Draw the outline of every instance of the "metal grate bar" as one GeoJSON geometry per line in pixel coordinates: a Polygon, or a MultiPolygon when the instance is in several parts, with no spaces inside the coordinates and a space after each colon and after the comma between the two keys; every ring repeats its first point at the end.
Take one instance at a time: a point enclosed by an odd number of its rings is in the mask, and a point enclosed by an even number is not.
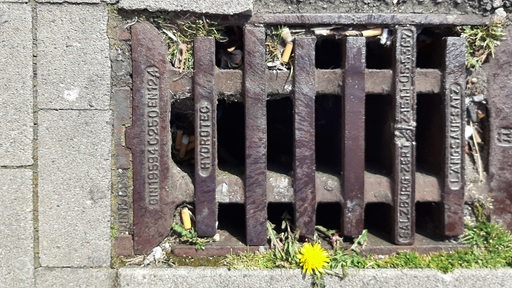
{"type": "Polygon", "coordinates": [[[216,156],[216,104],[215,81],[215,54],[211,52],[215,50],[215,40],[211,37],[201,37],[195,39],[194,48],[195,69],[193,86],[195,114],[195,175],[194,179],[195,185],[195,206],[196,228],[199,236],[213,237],[216,232],[217,214],[216,191],[216,171],[217,167],[216,156]]]}
{"type": "Polygon", "coordinates": [[[316,209],[315,176],[315,63],[315,48],[316,38],[312,37],[300,37],[295,40],[295,53],[294,94],[293,98],[294,112],[294,133],[295,137],[294,146],[295,155],[294,164],[294,193],[295,197],[294,206],[296,227],[300,230],[300,235],[312,239],[315,231],[316,209]]]}
{"type": "Polygon", "coordinates": [[[444,39],[445,51],[443,78],[443,93],[445,108],[445,119],[444,180],[442,191],[443,207],[443,231],[445,236],[455,236],[463,234],[464,172],[464,147],[465,143],[464,138],[464,110],[465,70],[465,39],[457,37],[448,37],[444,39]]]}
{"type": "Polygon", "coordinates": [[[415,80],[416,52],[416,29],[410,25],[396,28],[396,35],[394,43],[394,62],[393,66],[394,72],[394,121],[393,170],[393,184],[392,188],[393,204],[393,231],[392,236],[395,243],[401,245],[410,245],[414,244],[415,224],[415,162],[416,145],[415,141],[416,119],[416,103],[415,80]]]}
{"type": "Polygon", "coordinates": [[[490,22],[490,17],[482,17],[478,15],[464,15],[442,14],[412,14],[372,13],[328,14],[257,14],[252,17],[249,22],[261,24],[281,24],[285,23],[289,25],[304,25],[305,22],[309,25],[317,25],[321,24],[328,25],[342,24],[349,25],[440,25],[484,25],[490,22]]]}
{"type": "Polygon", "coordinates": [[[342,180],[344,201],[342,211],[343,235],[348,236],[356,236],[362,233],[364,225],[364,194],[365,146],[365,70],[366,63],[365,58],[366,42],[364,37],[347,37],[344,42],[345,46],[344,65],[342,115],[342,157],[343,175],[342,180]]]}
{"type": "Polygon", "coordinates": [[[133,203],[134,253],[139,254],[149,253],[168,233],[173,217],[169,212],[172,208],[172,196],[169,187],[169,165],[170,161],[169,140],[168,134],[170,130],[169,99],[169,93],[165,86],[165,81],[168,76],[166,68],[168,61],[165,56],[167,49],[157,29],[146,22],[139,22],[132,26],[133,68],[133,123],[126,131],[126,144],[132,150],[133,170],[133,203]]]}
{"type": "Polygon", "coordinates": [[[266,92],[265,73],[266,69],[265,64],[265,32],[263,28],[250,27],[246,27],[244,33],[245,57],[244,68],[245,124],[246,133],[245,146],[246,160],[245,195],[246,219],[246,238],[248,245],[259,246],[265,245],[267,236],[266,229],[266,225],[267,213],[266,209],[267,203],[267,178],[266,174],[267,164],[267,153],[266,92]]]}

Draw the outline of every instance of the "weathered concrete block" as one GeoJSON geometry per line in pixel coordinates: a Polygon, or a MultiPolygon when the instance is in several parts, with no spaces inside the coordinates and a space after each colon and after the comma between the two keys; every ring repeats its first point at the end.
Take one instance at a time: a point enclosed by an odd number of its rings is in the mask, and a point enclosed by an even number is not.
{"type": "Polygon", "coordinates": [[[0,169],[0,195],[2,195],[2,201],[0,201],[0,218],[3,222],[0,226],[0,287],[33,287],[34,281],[33,226],[32,171],[27,169],[0,169]]]}
{"type": "Polygon", "coordinates": [[[40,268],[35,271],[36,279],[36,287],[40,288],[71,287],[83,288],[96,287],[114,287],[115,275],[115,270],[105,269],[98,269],[88,268],[84,269],[70,268],[40,268]]]}
{"type": "Polygon", "coordinates": [[[66,109],[108,109],[110,101],[110,72],[109,45],[107,35],[107,9],[105,5],[38,5],[37,25],[38,33],[37,39],[38,95],[39,108],[66,109]]]}
{"type": "MultiPolygon", "coordinates": [[[[274,287],[311,287],[311,276],[303,277],[298,269],[247,270],[243,269],[229,270],[225,268],[210,268],[206,267],[200,268],[180,267],[175,269],[149,268],[123,268],[119,270],[119,287],[125,288],[130,287],[195,287],[199,288],[214,287],[263,287],[267,288],[274,287]]],[[[325,275],[325,281],[326,287],[415,287],[419,288],[430,287],[508,287],[512,269],[461,269],[447,274],[431,269],[348,269],[346,278],[325,275]]]]}
{"type": "Polygon", "coordinates": [[[41,111],[39,115],[39,143],[38,147],[39,165],[39,210],[40,254],[42,266],[69,266],[73,267],[90,266],[109,266],[110,256],[111,175],[110,171],[111,163],[110,151],[112,127],[111,113],[106,111],[41,111]]]}
{"type": "Polygon", "coordinates": [[[2,109],[2,123],[0,127],[0,165],[32,165],[33,116],[32,111],[33,104],[32,83],[32,32],[31,9],[29,5],[19,4],[0,4],[0,66],[3,70],[0,74],[0,105],[2,109]]]}
{"type": "Polygon", "coordinates": [[[246,14],[251,13],[253,6],[253,0],[205,0],[201,1],[189,0],[178,1],[172,0],[167,0],[163,1],[155,0],[142,1],[136,0],[119,0],[119,7],[123,9],[146,9],[150,11],[164,10],[169,11],[187,11],[212,14],[236,14],[241,13],[246,14]]]}

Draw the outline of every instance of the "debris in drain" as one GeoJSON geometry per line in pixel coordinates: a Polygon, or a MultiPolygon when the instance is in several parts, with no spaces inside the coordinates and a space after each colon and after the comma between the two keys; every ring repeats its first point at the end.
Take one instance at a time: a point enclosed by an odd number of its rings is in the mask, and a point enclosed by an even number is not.
{"type": "Polygon", "coordinates": [[[285,64],[288,63],[290,57],[292,52],[293,46],[293,42],[294,38],[291,34],[290,30],[286,27],[281,33],[281,37],[284,41],[286,44],[281,56],[281,62],[285,64]]]}
{"type": "Polygon", "coordinates": [[[192,213],[187,209],[189,208],[185,207],[181,209],[181,218],[183,226],[186,230],[190,230],[192,228],[190,214],[192,213]]]}
{"type": "Polygon", "coordinates": [[[173,67],[179,69],[180,73],[194,70],[193,69],[193,43],[195,38],[204,36],[213,37],[219,42],[228,42],[230,39],[225,36],[222,32],[225,28],[212,21],[211,21],[203,17],[199,19],[191,17],[180,21],[172,21],[169,19],[162,17],[152,19],[153,24],[159,29],[164,36],[166,42],[169,47],[168,55],[167,56],[173,67]]]}
{"type": "Polygon", "coordinates": [[[277,27],[272,27],[267,29],[266,36],[266,59],[267,67],[271,70],[281,70],[283,71],[290,70],[293,64],[293,41],[294,37],[291,30],[285,26],[279,26],[277,27]]]}
{"type": "Polygon", "coordinates": [[[241,67],[243,63],[243,32],[241,27],[234,27],[230,26],[225,28],[221,33],[221,35],[225,41],[217,41],[216,46],[217,60],[217,66],[222,69],[237,69],[241,67]]]}
{"type": "Polygon", "coordinates": [[[487,126],[487,100],[485,96],[486,88],[483,79],[478,80],[479,73],[474,73],[474,75],[468,78],[466,91],[467,95],[466,100],[467,122],[465,133],[467,143],[465,149],[467,154],[474,163],[478,174],[479,180],[482,184],[485,180],[484,169],[484,161],[482,156],[482,152],[485,148],[486,144],[483,139],[485,139],[484,133],[487,126]]]}

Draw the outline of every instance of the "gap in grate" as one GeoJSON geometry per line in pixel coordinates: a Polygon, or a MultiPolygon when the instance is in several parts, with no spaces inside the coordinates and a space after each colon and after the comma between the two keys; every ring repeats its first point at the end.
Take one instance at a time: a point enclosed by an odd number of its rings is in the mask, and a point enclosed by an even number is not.
{"type": "Polygon", "coordinates": [[[337,39],[329,38],[317,38],[315,49],[315,64],[316,68],[321,69],[339,69],[341,66],[343,58],[343,51],[341,43],[341,40],[337,39]]]}
{"type": "Polygon", "coordinates": [[[332,230],[341,231],[341,223],[340,219],[341,211],[341,203],[331,202],[325,203],[321,202],[317,203],[316,216],[316,224],[328,229],[332,230]]]}
{"type": "Polygon", "coordinates": [[[391,45],[385,46],[381,44],[379,38],[372,37],[366,39],[366,69],[392,69],[392,61],[393,57],[391,45]]]}
{"type": "Polygon", "coordinates": [[[391,176],[392,170],[392,147],[393,141],[391,132],[392,130],[393,120],[392,97],[389,95],[375,95],[371,94],[366,96],[365,111],[365,164],[366,170],[370,172],[387,176],[391,176]]]}
{"type": "Polygon", "coordinates": [[[267,220],[276,226],[274,228],[278,233],[281,232],[281,224],[285,218],[292,226],[294,222],[294,212],[293,203],[273,202],[267,204],[267,220]]]}
{"type": "Polygon", "coordinates": [[[392,214],[392,206],[386,203],[367,203],[365,206],[365,213],[364,217],[365,221],[364,227],[368,230],[369,233],[383,240],[391,242],[392,214]]]}
{"type": "Polygon", "coordinates": [[[218,203],[218,229],[226,231],[230,235],[231,235],[242,243],[246,243],[245,234],[245,208],[244,204],[232,203],[218,203]]]}
{"type": "Polygon", "coordinates": [[[172,159],[180,169],[187,173],[192,180],[194,173],[194,149],[190,150],[180,155],[180,149],[177,148],[177,138],[178,130],[189,137],[194,135],[194,102],[193,98],[186,98],[184,99],[177,100],[171,103],[170,127],[172,136],[172,159]]]}
{"type": "Polygon", "coordinates": [[[225,26],[220,32],[221,40],[215,40],[215,59],[216,59],[215,63],[218,68],[223,69],[242,69],[243,65],[243,28],[240,26],[225,26]]]}
{"type": "Polygon", "coordinates": [[[284,174],[288,174],[292,171],[293,159],[293,143],[294,139],[293,130],[293,109],[291,97],[283,97],[283,98],[271,100],[267,100],[266,104],[267,108],[267,139],[268,143],[267,152],[267,160],[268,170],[284,174]]]}
{"type": "Polygon", "coordinates": [[[244,172],[245,158],[245,127],[244,106],[243,102],[236,102],[219,99],[217,107],[217,117],[218,163],[219,169],[223,170],[235,175],[242,176],[244,172]]]}
{"type": "Polygon", "coordinates": [[[416,202],[415,208],[416,210],[416,233],[427,237],[430,239],[437,241],[444,240],[439,229],[441,227],[441,220],[442,210],[441,203],[437,202],[416,202]]]}
{"type": "Polygon", "coordinates": [[[341,174],[341,121],[341,96],[337,95],[317,95],[315,101],[315,136],[316,170],[330,174],[337,175],[341,174]]]}
{"type": "Polygon", "coordinates": [[[416,159],[417,171],[431,175],[441,177],[443,172],[443,142],[444,138],[443,133],[444,114],[443,109],[444,108],[442,98],[440,94],[417,94],[417,119],[416,140],[417,150],[416,159]]]}

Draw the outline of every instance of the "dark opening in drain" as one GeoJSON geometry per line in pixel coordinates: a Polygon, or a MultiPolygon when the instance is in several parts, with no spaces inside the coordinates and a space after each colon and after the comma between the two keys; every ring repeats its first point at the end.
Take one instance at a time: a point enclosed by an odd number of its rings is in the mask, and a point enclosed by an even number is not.
{"type": "Polygon", "coordinates": [[[392,98],[390,95],[366,95],[365,112],[365,164],[366,170],[385,175],[391,175],[392,167],[392,121],[393,117],[392,98]]]}
{"type": "Polygon", "coordinates": [[[187,98],[172,102],[171,107],[170,126],[172,137],[172,159],[179,167],[190,175],[193,175],[194,155],[193,146],[190,150],[186,148],[191,141],[194,134],[194,103],[193,98],[187,98]],[[177,135],[181,134],[181,136],[177,135]]]}
{"type": "Polygon", "coordinates": [[[392,65],[392,50],[391,45],[387,46],[382,45],[379,38],[367,38],[366,43],[366,69],[391,69],[392,65]]]}
{"type": "Polygon", "coordinates": [[[423,172],[433,175],[442,176],[443,166],[443,128],[444,118],[442,97],[438,94],[418,94],[417,99],[417,124],[416,135],[417,151],[416,160],[417,170],[423,172]]]}
{"type": "Polygon", "coordinates": [[[365,213],[364,217],[365,221],[365,227],[370,233],[379,237],[382,239],[389,241],[391,233],[392,211],[392,206],[386,203],[367,203],[365,207],[365,213]]]}
{"type": "Polygon", "coordinates": [[[282,221],[287,220],[292,226],[294,222],[293,218],[294,212],[292,203],[287,203],[276,202],[272,203],[268,203],[267,208],[267,218],[271,223],[275,225],[275,230],[280,231],[282,221]]]}
{"type": "Polygon", "coordinates": [[[316,68],[321,69],[336,69],[341,67],[342,61],[342,53],[343,53],[340,40],[335,39],[331,38],[318,38],[316,43],[315,50],[315,62],[316,68]]]}
{"type": "Polygon", "coordinates": [[[241,69],[243,62],[243,31],[242,27],[238,26],[226,26],[220,34],[220,38],[216,42],[216,52],[216,66],[222,69],[241,69]]]}
{"type": "Polygon", "coordinates": [[[341,97],[337,95],[317,95],[315,101],[315,142],[316,162],[317,170],[338,175],[341,173],[341,97]]]}
{"type": "Polygon", "coordinates": [[[339,231],[341,228],[340,224],[341,214],[341,204],[333,202],[334,203],[318,203],[316,211],[316,225],[324,226],[325,228],[339,231]]]}
{"type": "Polygon", "coordinates": [[[442,227],[441,222],[442,213],[441,204],[437,202],[417,202],[415,206],[416,212],[416,233],[420,234],[432,239],[440,239],[441,232],[439,227],[442,227]]]}
{"type": "Polygon", "coordinates": [[[422,68],[434,68],[438,69],[442,68],[443,62],[443,37],[450,36],[454,36],[454,32],[453,28],[427,28],[422,29],[419,33],[417,37],[417,67],[422,68]]]}
{"type": "Polygon", "coordinates": [[[245,208],[243,204],[219,203],[218,206],[218,229],[227,231],[231,235],[237,238],[240,242],[245,243],[245,208]]]}
{"type": "Polygon", "coordinates": [[[292,170],[293,156],[293,110],[291,98],[287,97],[279,99],[267,101],[267,137],[268,141],[267,156],[268,169],[278,172],[287,174],[292,170]]]}
{"type": "Polygon", "coordinates": [[[227,171],[231,173],[240,175],[244,172],[245,158],[245,127],[244,106],[242,102],[230,102],[223,100],[219,100],[217,107],[217,123],[218,155],[218,165],[220,169],[227,171]]]}

